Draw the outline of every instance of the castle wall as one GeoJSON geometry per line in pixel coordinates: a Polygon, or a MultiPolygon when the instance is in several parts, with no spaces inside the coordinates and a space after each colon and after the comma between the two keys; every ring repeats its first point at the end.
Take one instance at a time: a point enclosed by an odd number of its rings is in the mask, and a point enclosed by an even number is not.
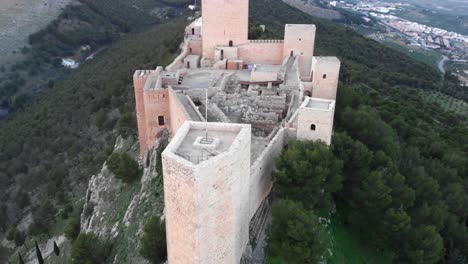
{"type": "Polygon", "coordinates": [[[181,263],[202,263],[200,259],[200,254],[193,254],[200,251],[200,242],[205,242],[199,240],[196,234],[199,231],[197,213],[197,205],[196,200],[198,191],[197,182],[197,177],[194,177],[194,169],[189,165],[182,163],[175,159],[168,158],[163,155],[162,159],[163,165],[164,195],[166,232],[167,241],[168,263],[174,264],[181,263]],[[187,234],[192,234],[188,238],[187,234]]]}
{"type": "Polygon", "coordinates": [[[314,50],[316,29],[315,25],[303,24],[286,24],[285,27],[284,45],[283,54],[284,57],[293,55],[294,56],[298,56],[300,75],[302,77],[310,77],[310,72],[314,50]]]}
{"type": "Polygon", "coordinates": [[[202,55],[203,51],[202,46],[202,39],[200,38],[194,38],[189,40],[189,53],[194,55],[202,55]],[[191,53],[190,52],[191,50],[191,53]]]}
{"type": "Polygon", "coordinates": [[[185,38],[183,43],[181,47],[182,51],[181,52],[174,60],[171,64],[166,67],[166,70],[169,71],[173,70],[178,66],[183,63],[184,58],[188,55],[190,54],[189,44],[190,40],[185,38]]]}
{"type": "Polygon", "coordinates": [[[146,81],[149,74],[153,71],[137,70],[133,76],[134,89],[135,93],[136,110],[138,129],[139,140],[140,146],[140,155],[144,155],[147,149],[146,136],[147,127],[146,126],[146,119],[144,99],[143,92],[146,81]]]}
{"type": "Polygon", "coordinates": [[[237,46],[233,47],[225,46],[219,46],[215,48],[215,58],[214,56],[215,61],[218,61],[224,59],[230,59],[234,60],[238,59],[238,48],[237,46]]]}
{"type": "Polygon", "coordinates": [[[146,117],[146,150],[150,149],[155,146],[160,135],[165,128],[169,128],[169,120],[170,116],[169,105],[169,98],[168,94],[167,89],[156,89],[154,90],[144,90],[143,94],[145,111],[146,117]],[[164,125],[159,125],[159,117],[164,117],[164,125]]]}
{"type": "Polygon", "coordinates": [[[312,61],[312,87],[313,85],[312,94],[313,97],[327,99],[332,100],[336,100],[336,98],[338,83],[340,67],[340,61],[335,57],[314,57],[312,61]]]}
{"type": "Polygon", "coordinates": [[[171,135],[173,135],[177,133],[178,129],[182,126],[185,121],[190,120],[190,116],[189,115],[182,104],[180,102],[177,97],[177,96],[172,88],[168,88],[169,104],[169,122],[171,135]]]}
{"type": "Polygon", "coordinates": [[[243,60],[245,64],[274,64],[278,65],[282,64],[283,60],[283,42],[278,40],[251,40],[249,44],[246,44],[239,47],[239,58],[243,60]]]}
{"type": "Polygon", "coordinates": [[[249,0],[202,0],[202,18],[203,52],[203,56],[208,59],[214,59],[214,51],[216,46],[227,46],[231,40],[234,46],[244,44],[248,42],[248,27],[249,5],[249,0]]]}
{"type": "Polygon", "coordinates": [[[262,202],[268,195],[270,192],[273,184],[271,175],[275,166],[275,160],[281,153],[287,141],[286,136],[286,128],[281,128],[271,140],[268,145],[254,162],[251,167],[250,172],[250,217],[253,217],[258,208],[262,202]]]}

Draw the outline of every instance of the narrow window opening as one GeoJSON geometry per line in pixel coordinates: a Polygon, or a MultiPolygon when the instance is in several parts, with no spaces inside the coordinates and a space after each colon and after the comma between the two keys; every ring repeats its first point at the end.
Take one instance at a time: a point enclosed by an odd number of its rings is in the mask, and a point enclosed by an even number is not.
{"type": "Polygon", "coordinates": [[[158,122],[159,126],[164,126],[165,125],[165,121],[164,116],[158,116],[158,122]]]}
{"type": "Polygon", "coordinates": [[[233,47],[233,41],[231,39],[229,42],[229,47],[233,47]]]}
{"type": "Polygon", "coordinates": [[[187,68],[190,68],[190,62],[187,62],[187,68]]]}
{"type": "Polygon", "coordinates": [[[326,79],[327,78],[327,74],[323,74],[323,79],[326,79]]]}
{"type": "Polygon", "coordinates": [[[317,130],[316,129],[316,125],[315,124],[311,124],[310,129],[313,131],[317,130]]]}
{"type": "Polygon", "coordinates": [[[290,56],[293,57],[294,55],[294,51],[291,50],[290,52],[290,56]]]}
{"type": "Polygon", "coordinates": [[[303,39],[299,38],[299,42],[300,41],[303,39]]]}
{"type": "Polygon", "coordinates": [[[192,28],[192,35],[195,35],[195,30],[196,29],[192,28]]]}
{"type": "Polygon", "coordinates": [[[224,50],[221,50],[221,53],[220,60],[223,60],[224,58],[224,50]]]}
{"type": "Polygon", "coordinates": [[[192,54],[193,51],[192,48],[189,48],[190,55],[191,54],[192,54]]]}
{"type": "Polygon", "coordinates": [[[258,95],[262,95],[262,90],[259,90],[258,93],[258,95]]]}

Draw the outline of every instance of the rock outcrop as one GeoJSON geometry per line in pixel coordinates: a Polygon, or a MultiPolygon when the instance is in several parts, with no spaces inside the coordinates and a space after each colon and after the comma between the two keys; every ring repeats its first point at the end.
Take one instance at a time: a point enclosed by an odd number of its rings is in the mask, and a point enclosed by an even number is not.
{"type": "MultiPolygon", "coordinates": [[[[148,156],[148,161],[144,163],[143,174],[140,180],[133,183],[124,183],[114,177],[105,164],[104,164],[100,173],[91,178],[86,194],[85,205],[81,217],[81,232],[88,233],[95,233],[100,239],[109,241],[113,244],[112,253],[113,263],[148,263],[139,254],[140,241],[143,234],[143,227],[147,220],[152,216],[161,216],[164,208],[162,188],[162,177],[159,176],[156,169],[157,151],[151,151],[148,156]]],[[[114,152],[126,152],[136,157],[139,154],[134,140],[124,140],[119,138],[116,143],[114,152]]]]}

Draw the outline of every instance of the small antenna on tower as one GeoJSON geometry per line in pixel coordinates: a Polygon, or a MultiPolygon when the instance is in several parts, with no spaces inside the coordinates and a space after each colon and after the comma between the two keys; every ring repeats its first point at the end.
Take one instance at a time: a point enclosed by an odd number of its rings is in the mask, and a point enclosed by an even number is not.
{"type": "Polygon", "coordinates": [[[207,117],[208,107],[208,88],[206,88],[205,93],[205,126],[206,124],[205,129],[205,137],[208,138],[208,121],[207,117]]]}

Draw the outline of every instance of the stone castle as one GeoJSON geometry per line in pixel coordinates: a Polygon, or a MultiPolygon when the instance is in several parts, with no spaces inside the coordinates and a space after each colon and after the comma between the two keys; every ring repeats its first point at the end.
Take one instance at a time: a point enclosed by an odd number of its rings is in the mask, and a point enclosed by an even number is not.
{"type": "Polygon", "coordinates": [[[154,70],[137,70],[134,75],[134,83],[140,146],[142,157],[158,145],[165,132],[169,134],[170,142],[162,154],[168,258],[169,264],[206,263],[238,263],[246,253],[256,249],[248,242],[259,238],[259,233],[256,226],[261,225],[265,201],[272,187],[271,174],[274,168],[274,161],[290,140],[320,140],[329,145],[331,141],[340,63],[336,57],[314,57],[315,25],[286,24],[284,40],[248,40],[249,0],[202,0],[202,17],[192,22],[186,29],[181,54],[166,68],[158,67],[154,70]]]}

